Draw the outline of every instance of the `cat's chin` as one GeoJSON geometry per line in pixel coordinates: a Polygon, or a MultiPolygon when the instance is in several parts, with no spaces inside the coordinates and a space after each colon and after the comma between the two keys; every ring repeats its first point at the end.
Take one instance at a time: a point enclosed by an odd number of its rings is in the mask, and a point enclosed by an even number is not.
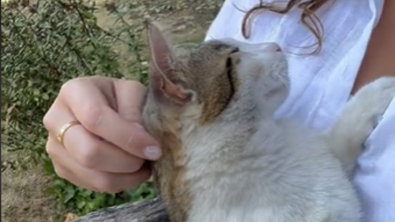
{"type": "Polygon", "coordinates": [[[283,78],[288,79],[287,75],[288,71],[288,65],[287,60],[285,54],[280,51],[270,52],[266,52],[258,51],[253,53],[251,52],[245,52],[241,53],[240,60],[241,60],[240,64],[242,67],[240,71],[242,73],[260,72],[255,75],[268,75],[274,73],[282,77],[283,78]]]}
{"type": "Polygon", "coordinates": [[[244,41],[240,41],[235,39],[229,38],[225,38],[221,39],[216,40],[234,47],[237,47],[241,52],[254,53],[270,53],[281,52],[281,48],[277,43],[273,42],[253,43],[248,42],[244,41]]]}

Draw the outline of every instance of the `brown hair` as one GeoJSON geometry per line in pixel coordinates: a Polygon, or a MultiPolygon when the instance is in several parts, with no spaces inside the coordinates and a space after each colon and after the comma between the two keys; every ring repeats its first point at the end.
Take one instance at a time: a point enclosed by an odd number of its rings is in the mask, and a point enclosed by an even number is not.
{"type": "Polygon", "coordinates": [[[315,14],[316,11],[326,3],[331,0],[310,0],[306,1],[298,0],[291,0],[283,7],[277,5],[279,4],[268,4],[263,2],[263,0],[260,0],[259,4],[248,11],[246,13],[243,19],[242,26],[242,33],[245,39],[249,38],[250,34],[250,30],[251,22],[252,18],[257,14],[263,11],[270,11],[275,12],[281,14],[285,14],[289,11],[296,6],[302,10],[301,21],[304,26],[312,33],[317,40],[317,43],[312,46],[316,45],[318,47],[312,53],[318,53],[321,49],[322,45],[323,29],[321,22],[315,14]]]}

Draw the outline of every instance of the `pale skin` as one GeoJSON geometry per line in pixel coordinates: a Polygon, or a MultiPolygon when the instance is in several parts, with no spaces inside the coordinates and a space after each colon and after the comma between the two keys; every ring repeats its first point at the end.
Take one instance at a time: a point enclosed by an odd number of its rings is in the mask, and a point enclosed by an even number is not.
{"type": "MultiPolygon", "coordinates": [[[[151,174],[150,168],[143,164],[148,160],[157,160],[161,155],[160,144],[144,130],[141,124],[140,106],[145,90],[143,85],[135,81],[120,80],[102,77],[87,77],[74,79],[66,83],[60,91],[58,96],[44,118],[44,124],[49,133],[46,149],[55,166],[56,173],[61,177],[78,186],[96,191],[112,193],[135,187],[148,180],[151,174]],[[57,141],[56,136],[63,125],[76,119],[82,124],[73,126],[65,133],[63,146],[57,141]]],[[[395,76],[395,64],[393,60],[395,56],[395,13],[395,1],[385,1],[382,16],[371,37],[362,65],[355,82],[352,94],[364,85],[382,76],[395,76]]]]}

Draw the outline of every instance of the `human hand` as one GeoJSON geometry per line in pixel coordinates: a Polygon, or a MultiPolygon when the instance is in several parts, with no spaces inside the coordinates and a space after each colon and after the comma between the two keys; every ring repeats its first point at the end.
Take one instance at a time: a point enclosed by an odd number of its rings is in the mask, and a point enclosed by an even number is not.
{"type": "Polygon", "coordinates": [[[134,187],[147,180],[151,174],[151,168],[145,164],[147,160],[157,160],[161,155],[158,142],[144,130],[141,124],[141,116],[140,109],[145,89],[143,85],[138,82],[102,77],[84,77],[71,80],[63,85],[58,96],[44,118],[43,122],[49,133],[46,149],[53,162],[56,173],[61,177],[78,186],[96,191],[111,193],[134,187]],[[62,127],[76,119],[78,124],[70,126],[64,134],[62,143],[58,141],[57,137],[62,127]]]}

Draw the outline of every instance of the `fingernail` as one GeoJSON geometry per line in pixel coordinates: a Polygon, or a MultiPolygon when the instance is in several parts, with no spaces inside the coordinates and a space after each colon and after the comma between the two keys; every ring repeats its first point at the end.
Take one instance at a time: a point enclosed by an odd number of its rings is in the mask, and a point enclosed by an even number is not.
{"type": "Polygon", "coordinates": [[[154,160],[158,159],[161,155],[161,150],[157,147],[153,146],[149,146],[144,149],[144,153],[147,158],[154,160]]]}

